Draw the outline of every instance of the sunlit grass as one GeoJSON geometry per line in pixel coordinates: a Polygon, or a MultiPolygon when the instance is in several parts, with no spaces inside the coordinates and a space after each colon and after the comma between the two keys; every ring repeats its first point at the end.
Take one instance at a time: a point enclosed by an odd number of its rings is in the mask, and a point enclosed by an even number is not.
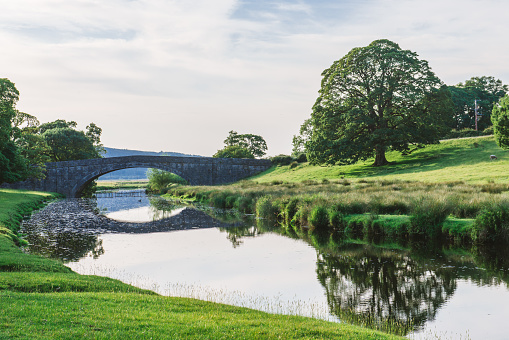
{"type": "Polygon", "coordinates": [[[380,167],[372,167],[373,160],[344,166],[312,166],[307,163],[301,164],[293,168],[289,166],[278,166],[252,178],[252,180],[262,183],[275,181],[298,182],[309,180],[321,181],[322,179],[337,180],[344,178],[351,179],[417,181],[434,183],[456,181],[464,181],[468,183],[482,183],[489,180],[498,183],[509,183],[509,157],[508,152],[499,148],[496,144],[492,135],[486,137],[448,140],[436,145],[431,145],[405,156],[395,152],[388,152],[387,158],[392,164],[380,167]],[[498,160],[489,160],[492,154],[497,156],[498,160]]]}

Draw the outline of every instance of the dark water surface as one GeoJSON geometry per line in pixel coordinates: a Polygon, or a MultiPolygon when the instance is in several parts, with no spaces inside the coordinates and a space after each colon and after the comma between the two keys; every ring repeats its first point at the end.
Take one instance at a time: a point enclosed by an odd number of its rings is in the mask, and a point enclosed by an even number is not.
{"type": "Polygon", "coordinates": [[[109,276],[164,294],[186,296],[244,306],[274,312],[306,315],[332,320],[360,320],[364,323],[398,325],[399,329],[407,329],[410,338],[472,339],[509,339],[509,271],[507,250],[469,252],[462,250],[414,244],[382,244],[350,243],[335,247],[319,246],[315,240],[264,224],[254,219],[232,222],[229,215],[220,214],[213,218],[203,212],[155,200],[151,203],[147,197],[97,198],[97,207],[106,217],[98,217],[82,204],[72,200],[47,208],[52,214],[43,212],[24,224],[31,252],[62,259],[71,268],[79,273],[109,276]]]}

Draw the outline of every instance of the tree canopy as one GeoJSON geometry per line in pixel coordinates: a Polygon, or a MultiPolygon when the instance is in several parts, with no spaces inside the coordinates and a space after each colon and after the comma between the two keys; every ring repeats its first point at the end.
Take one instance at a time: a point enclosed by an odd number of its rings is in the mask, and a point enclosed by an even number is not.
{"type": "Polygon", "coordinates": [[[40,125],[39,130],[40,135],[48,145],[50,149],[49,155],[52,161],[61,161],[100,158],[103,148],[100,142],[100,136],[103,130],[93,123],[89,124],[86,132],[78,130],[76,130],[77,123],[73,121],[67,121],[59,119],[53,122],[44,123],[40,125]]]}
{"type": "Polygon", "coordinates": [[[491,121],[490,116],[494,106],[508,91],[508,86],[503,84],[502,81],[491,76],[482,76],[480,77],[473,77],[463,83],[460,83],[454,86],[449,86],[454,105],[453,118],[454,118],[452,127],[459,130],[467,128],[475,128],[475,104],[477,101],[478,121],[478,130],[483,130],[491,125],[491,121]]]}
{"type": "Polygon", "coordinates": [[[247,148],[236,145],[231,145],[217,151],[213,156],[215,158],[254,158],[254,156],[247,148]]]}
{"type": "Polygon", "coordinates": [[[447,129],[447,123],[452,107],[449,91],[432,71],[425,60],[418,59],[417,54],[408,50],[403,50],[394,42],[387,40],[377,40],[365,47],[355,48],[322,73],[323,78],[320,91],[311,116],[312,136],[306,143],[306,148],[310,162],[317,164],[349,164],[375,156],[374,166],[388,164],[385,154],[388,149],[408,153],[426,144],[439,143],[439,138],[447,129]]]}
{"type": "Polygon", "coordinates": [[[261,157],[265,155],[268,146],[262,136],[250,134],[239,134],[235,131],[232,130],[224,141],[225,147],[217,151],[213,156],[216,158],[250,158],[261,157]]]}
{"type": "Polygon", "coordinates": [[[509,149],[509,96],[505,95],[500,101],[493,109],[491,117],[493,124],[495,139],[497,143],[501,148],[505,149],[509,149]]]}
{"type": "Polygon", "coordinates": [[[265,140],[261,136],[252,134],[239,134],[235,131],[232,130],[224,141],[226,146],[237,146],[248,149],[251,154],[256,157],[263,157],[266,153],[267,149],[267,145],[265,140]]]}
{"type": "Polygon", "coordinates": [[[26,178],[27,165],[25,160],[21,155],[14,141],[14,135],[13,122],[15,119],[17,111],[15,107],[19,99],[19,93],[14,84],[6,78],[0,78],[0,183],[7,182],[14,182],[26,178]]]}

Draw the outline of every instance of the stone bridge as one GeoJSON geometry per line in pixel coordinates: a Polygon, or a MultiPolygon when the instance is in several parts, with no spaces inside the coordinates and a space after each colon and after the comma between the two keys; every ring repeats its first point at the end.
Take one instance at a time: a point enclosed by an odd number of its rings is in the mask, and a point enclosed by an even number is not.
{"type": "Polygon", "coordinates": [[[271,160],[198,157],[150,156],[127,156],[123,157],[115,157],[46,163],[46,178],[42,180],[32,180],[2,185],[2,187],[17,189],[24,189],[55,192],[65,195],[69,198],[80,197],[83,190],[90,182],[107,173],[128,168],[156,168],[174,173],[187,180],[190,185],[211,185],[231,183],[256,174],[268,169],[271,165],[271,160]]]}

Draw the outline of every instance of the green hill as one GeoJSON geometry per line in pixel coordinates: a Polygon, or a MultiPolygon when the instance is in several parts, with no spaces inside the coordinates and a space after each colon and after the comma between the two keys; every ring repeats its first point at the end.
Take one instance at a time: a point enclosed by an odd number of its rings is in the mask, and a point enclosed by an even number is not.
{"type": "Polygon", "coordinates": [[[501,183],[509,183],[509,156],[508,151],[503,150],[497,146],[493,136],[467,138],[447,140],[435,145],[431,145],[404,156],[396,152],[387,152],[387,158],[392,164],[380,167],[372,167],[373,160],[367,161],[345,166],[312,166],[307,163],[303,163],[293,167],[289,166],[279,166],[273,168],[251,179],[261,183],[274,181],[297,182],[308,180],[321,180],[355,179],[416,181],[431,182],[446,182],[463,181],[469,183],[483,183],[487,181],[501,183]],[[490,155],[496,155],[498,159],[490,161],[490,155]]]}

